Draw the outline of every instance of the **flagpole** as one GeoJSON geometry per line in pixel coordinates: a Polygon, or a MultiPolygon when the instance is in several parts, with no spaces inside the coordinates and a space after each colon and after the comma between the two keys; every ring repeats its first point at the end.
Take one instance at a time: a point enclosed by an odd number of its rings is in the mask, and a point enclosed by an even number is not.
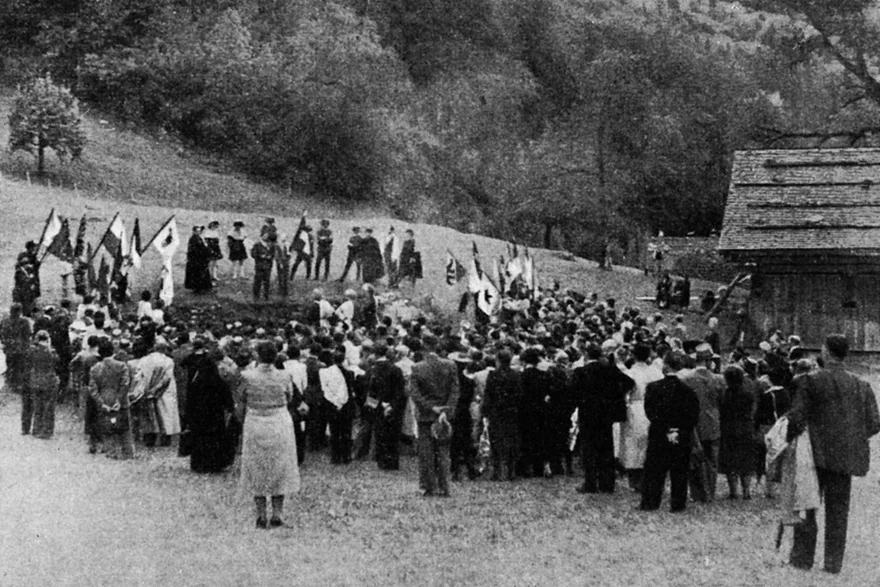
{"type": "Polygon", "coordinates": [[[93,251],[93,255],[89,260],[89,262],[92,262],[98,251],[104,243],[106,236],[116,219],[119,215],[119,212],[117,212],[112,219],[108,227],[103,234],[101,239],[98,244],[93,251]]]}
{"type": "MultiPolygon", "coordinates": [[[[50,214],[45,223],[43,230],[39,239],[37,242],[38,248],[42,245],[43,238],[44,238],[48,228],[49,223],[54,215],[55,210],[53,206],[50,212],[50,214]]],[[[42,258],[38,262],[39,265],[45,257],[45,253],[42,258]]]]}
{"type": "Polygon", "coordinates": [[[169,223],[174,219],[176,215],[172,215],[156,232],[152,238],[141,248],[141,252],[147,251],[150,245],[154,242],[156,238],[169,223]]]}

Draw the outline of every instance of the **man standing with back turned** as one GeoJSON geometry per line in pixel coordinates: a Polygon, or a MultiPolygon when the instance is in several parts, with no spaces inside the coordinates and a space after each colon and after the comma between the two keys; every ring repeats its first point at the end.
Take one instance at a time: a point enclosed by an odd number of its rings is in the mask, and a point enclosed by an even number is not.
{"type": "Polygon", "coordinates": [[[451,433],[442,433],[443,429],[450,430],[448,420],[453,418],[459,395],[458,373],[455,365],[452,361],[440,358],[437,353],[439,341],[433,334],[424,336],[423,343],[425,354],[424,360],[414,365],[411,377],[411,395],[417,411],[418,431],[418,450],[421,484],[425,496],[449,496],[448,481],[451,466],[449,440],[451,433]]]}
{"type": "MultiPolygon", "coordinates": [[[[845,336],[833,333],[826,338],[823,350],[825,368],[798,378],[797,389],[789,416],[788,437],[792,439],[808,427],[820,490],[825,506],[825,537],[824,570],[837,575],[841,569],[845,550],[852,476],[866,476],[870,461],[869,438],[880,432],[880,420],[876,398],[869,384],[846,371],[844,362],[849,350],[849,343],[845,336]]],[[[813,564],[817,538],[816,511],[809,510],[805,521],[794,527],[794,540],[789,563],[795,568],[810,569],[813,564]]]]}

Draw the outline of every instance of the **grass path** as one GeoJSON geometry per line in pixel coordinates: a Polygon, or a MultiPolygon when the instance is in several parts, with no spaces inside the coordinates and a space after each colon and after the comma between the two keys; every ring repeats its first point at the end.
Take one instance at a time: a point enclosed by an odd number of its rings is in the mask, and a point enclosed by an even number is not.
{"type": "Polygon", "coordinates": [[[215,476],[194,475],[169,449],[140,454],[134,462],[118,462],[85,453],[85,444],[70,414],[63,409],[55,439],[47,442],[17,435],[18,399],[3,393],[0,414],[0,585],[370,585],[549,585],[876,586],[880,580],[875,554],[880,534],[873,519],[880,508],[875,475],[855,481],[847,558],[842,576],[798,572],[781,566],[782,555],[772,549],[775,512],[764,499],[692,507],[683,515],[638,512],[635,495],[623,490],[613,496],[584,498],[574,492],[576,479],[560,478],[499,484],[483,480],[455,485],[450,500],[425,500],[418,495],[415,457],[405,457],[400,473],[380,473],[373,463],[357,463],[345,469],[330,465],[325,455],[309,455],[303,474],[303,492],[289,505],[287,529],[267,532],[254,530],[250,500],[238,491],[235,471],[215,476]]]}

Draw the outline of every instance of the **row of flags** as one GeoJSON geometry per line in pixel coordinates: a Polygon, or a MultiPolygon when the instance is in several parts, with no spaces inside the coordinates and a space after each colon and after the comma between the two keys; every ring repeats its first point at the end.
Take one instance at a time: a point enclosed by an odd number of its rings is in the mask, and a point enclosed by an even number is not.
{"type": "MultiPolygon", "coordinates": [[[[470,265],[467,269],[447,248],[446,271],[446,283],[452,287],[467,277],[468,293],[472,295],[477,309],[488,317],[500,312],[502,298],[509,293],[517,290],[522,285],[532,298],[537,293],[538,283],[534,260],[526,247],[521,254],[516,244],[507,244],[507,261],[504,256],[493,257],[491,267],[488,271],[483,268],[477,246],[474,241],[470,265]]],[[[467,301],[464,297],[460,311],[466,307],[467,301]]]]}
{"type": "Polygon", "coordinates": [[[41,262],[49,254],[72,266],[76,293],[83,295],[94,292],[109,298],[112,287],[127,293],[129,271],[142,268],[142,256],[152,245],[162,257],[163,265],[159,298],[170,304],[173,299],[172,261],[181,241],[174,216],[169,218],[146,245],[142,246],[139,219],[135,219],[130,236],[123,220],[117,212],[95,248],[86,242],[87,220],[85,214],[80,220],[75,239],[71,242],[70,220],[58,215],[53,207],[45,224],[38,246],[38,255],[41,262]],[[97,275],[94,266],[94,260],[101,255],[97,275]]]}

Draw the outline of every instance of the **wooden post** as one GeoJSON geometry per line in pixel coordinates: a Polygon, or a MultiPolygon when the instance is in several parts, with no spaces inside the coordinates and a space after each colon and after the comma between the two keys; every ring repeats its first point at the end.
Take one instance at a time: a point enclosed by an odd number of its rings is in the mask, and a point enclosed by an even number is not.
{"type": "Polygon", "coordinates": [[[716,314],[724,305],[736,286],[740,285],[744,281],[751,277],[751,275],[744,272],[740,272],[727,287],[725,291],[712,308],[703,318],[707,320],[716,314]]]}

